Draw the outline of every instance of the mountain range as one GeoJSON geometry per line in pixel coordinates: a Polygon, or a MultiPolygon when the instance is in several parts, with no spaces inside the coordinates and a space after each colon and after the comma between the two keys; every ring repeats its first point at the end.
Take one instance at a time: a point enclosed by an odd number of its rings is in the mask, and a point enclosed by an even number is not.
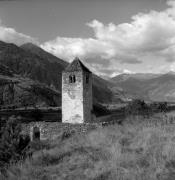
{"type": "Polygon", "coordinates": [[[143,99],[147,101],[163,101],[174,102],[175,100],[175,73],[173,72],[168,72],[170,73],[162,74],[148,74],[141,73],[131,74],[122,74],[114,77],[109,80],[115,84],[115,86],[116,86],[122,90],[132,98],[136,98],[143,99]]]}
{"type": "MultiPolygon", "coordinates": [[[[0,106],[9,106],[13,105],[18,107],[34,105],[35,106],[61,106],[61,82],[62,72],[69,64],[69,63],[45,51],[41,48],[33,44],[29,43],[23,45],[19,47],[14,44],[0,41],[0,106]]],[[[143,99],[147,101],[175,101],[175,73],[171,72],[165,74],[147,74],[143,73],[129,74],[121,74],[110,79],[106,80],[94,74],[93,75],[93,99],[94,105],[98,103],[103,104],[119,103],[128,101],[136,98],[143,99]]]]}
{"type": "MultiPolygon", "coordinates": [[[[29,43],[23,45],[19,47],[14,44],[4,42],[0,41],[0,105],[3,106],[14,105],[19,107],[24,106],[32,105],[47,106],[61,106],[61,83],[62,71],[67,67],[69,63],[45,51],[39,47],[33,44],[29,43]]],[[[94,103],[110,103],[115,100],[117,101],[124,95],[118,90],[112,91],[111,87],[113,83],[105,80],[93,74],[93,97],[94,103]],[[116,93],[120,97],[116,98],[116,93]]]]}

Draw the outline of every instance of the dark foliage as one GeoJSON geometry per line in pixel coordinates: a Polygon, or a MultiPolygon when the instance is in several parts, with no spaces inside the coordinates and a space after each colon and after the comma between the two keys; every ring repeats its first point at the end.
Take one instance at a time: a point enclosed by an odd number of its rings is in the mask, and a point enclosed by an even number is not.
{"type": "Polygon", "coordinates": [[[13,116],[7,121],[6,125],[2,129],[2,134],[0,140],[0,169],[1,171],[11,163],[17,162],[19,160],[25,157],[23,157],[26,146],[29,144],[30,138],[27,136],[21,135],[21,125],[19,119],[13,116]]]}
{"type": "Polygon", "coordinates": [[[134,100],[128,104],[128,105],[125,109],[125,114],[128,115],[139,115],[148,116],[152,114],[152,109],[142,100],[137,99],[135,100],[134,100]]]}
{"type": "Polygon", "coordinates": [[[166,112],[168,110],[168,106],[167,102],[160,102],[158,105],[158,110],[161,112],[166,112]]]}
{"type": "Polygon", "coordinates": [[[168,103],[166,102],[155,102],[151,104],[150,103],[150,108],[151,108],[153,112],[167,112],[169,110],[168,103]]]}
{"type": "Polygon", "coordinates": [[[96,117],[108,115],[110,114],[110,111],[104,106],[100,104],[97,104],[97,103],[93,105],[93,112],[96,116],[96,117]]]}
{"type": "Polygon", "coordinates": [[[130,115],[141,115],[145,117],[149,117],[150,116],[154,113],[163,112],[163,113],[167,112],[169,108],[168,109],[168,105],[167,102],[155,102],[148,105],[149,104],[147,104],[142,100],[137,99],[135,100],[134,100],[128,104],[128,105],[125,109],[125,113],[127,116],[130,115]]]}
{"type": "Polygon", "coordinates": [[[75,131],[73,130],[66,130],[68,131],[64,131],[61,136],[61,140],[64,140],[70,137],[74,134],[75,134],[75,131]]]}
{"type": "Polygon", "coordinates": [[[31,117],[36,121],[41,121],[43,117],[43,115],[41,111],[42,110],[36,109],[31,112],[31,117]]]}

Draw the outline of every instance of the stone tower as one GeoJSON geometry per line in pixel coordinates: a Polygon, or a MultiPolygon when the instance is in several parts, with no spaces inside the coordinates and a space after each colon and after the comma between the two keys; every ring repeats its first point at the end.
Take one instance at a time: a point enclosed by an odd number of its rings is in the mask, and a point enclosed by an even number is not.
{"type": "Polygon", "coordinates": [[[65,123],[86,123],[91,121],[92,105],[92,74],[89,70],[89,69],[85,67],[81,61],[77,58],[75,58],[71,64],[63,71],[62,76],[62,122],[65,123]]]}

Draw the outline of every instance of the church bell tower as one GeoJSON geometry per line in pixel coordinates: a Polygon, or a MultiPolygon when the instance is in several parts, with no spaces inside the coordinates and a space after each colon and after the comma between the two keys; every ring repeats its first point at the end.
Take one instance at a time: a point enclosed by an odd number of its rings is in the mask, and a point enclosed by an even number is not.
{"type": "Polygon", "coordinates": [[[92,114],[91,116],[92,110],[92,74],[88,68],[77,58],[75,58],[71,64],[63,71],[62,76],[62,122],[65,123],[87,123],[92,121],[92,114]]]}

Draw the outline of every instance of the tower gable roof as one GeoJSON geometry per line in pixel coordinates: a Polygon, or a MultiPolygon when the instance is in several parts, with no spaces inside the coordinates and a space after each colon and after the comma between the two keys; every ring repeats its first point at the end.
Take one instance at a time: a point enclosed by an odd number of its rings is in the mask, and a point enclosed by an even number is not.
{"type": "Polygon", "coordinates": [[[72,63],[68,65],[68,66],[65,70],[65,72],[82,71],[84,71],[90,73],[92,72],[81,62],[79,58],[76,57],[72,62],[72,63]]]}

